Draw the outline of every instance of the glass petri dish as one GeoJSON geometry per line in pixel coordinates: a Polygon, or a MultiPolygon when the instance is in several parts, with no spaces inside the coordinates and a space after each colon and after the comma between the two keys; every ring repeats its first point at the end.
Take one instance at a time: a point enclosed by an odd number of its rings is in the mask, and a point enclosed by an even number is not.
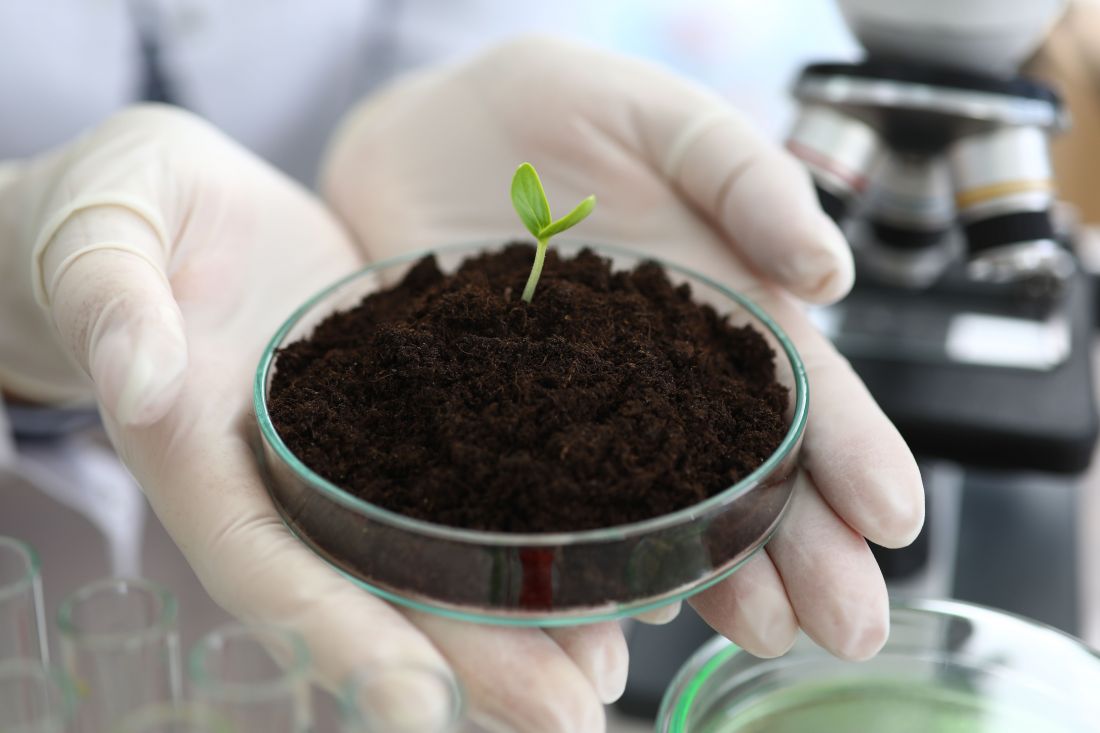
{"type": "MultiPolygon", "coordinates": [[[[287,526],[314,552],[371,592],[396,603],[448,617],[506,625],[556,626],[612,619],[648,610],[685,598],[726,577],[768,541],[782,517],[791,495],[808,408],[808,387],[803,364],[788,337],[755,303],[704,276],[659,260],[675,284],[688,283],[697,302],[710,304],[736,324],[753,324],[776,353],[777,379],[791,391],[787,433],[776,451],[753,473],[708,500],[670,514],[637,523],[571,533],[508,533],[467,530],[412,519],[361,500],[315,473],[292,453],[279,436],[268,413],[267,396],[281,348],[308,335],[328,314],[353,307],[367,294],[395,284],[428,250],[373,264],[327,288],[298,308],[275,334],[261,357],[254,383],[254,408],[259,431],[258,459],[266,485],[287,526]]],[[[555,241],[557,251],[571,256],[587,246],[612,261],[614,269],[627,269],[653,258],[616,247],[555,241]]],[[[452,272],[468,256],[504,246],[481,243],[432,249],[443,272],[452,272]]]]}
{"type": "Polygon", "coordinates": [[[838,660],[802,636],[788,655],[774,659],[757,659],[720,637],[706,644],[685,664],[666,693],[658,716],[657,733],[849,733],[854,730],[881,733],[1092,733],[1100,729],[1100,656],[1077,640],[1054,629],[992,609],[951,601],[918,601],[893,607],[891,634],[882,652],[870,661],[859,663],[838,660]]]}

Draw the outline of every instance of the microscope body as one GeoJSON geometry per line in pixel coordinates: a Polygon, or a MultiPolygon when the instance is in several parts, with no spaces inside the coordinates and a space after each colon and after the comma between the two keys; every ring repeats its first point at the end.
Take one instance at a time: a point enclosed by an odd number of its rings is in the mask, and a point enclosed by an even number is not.
{"type": "Polygon", "coordinates": [[[805,67],[792,88],[801,110],[786,145],[811,173],[823,209],[841,226],[851,244],[857,268],[856,286],[843,302],[811,312],[818,325],[846,357],[919,458],[928,494],[928,523],[915,545],[897,552],[873,547],[894,592],[952,596],[1007,608],[1074,631],[1076,600],[1076,493],[1072,477],[1088,467],[1100,429],[1093,386],[1094,283],[1073,254],[1077,228],[1069,208],[1059,204],[1048,142],[1069,126],[1069,116],[1055,90],[1018,73],[1064,10],[1064,0],[955,1],[941,0],[837,0],[848,23],[868,53],[861,63],[819,63],[805,67]]]}
{"type": "Polygon", "coordinates": [[[856,288],[841,304],[813,312],[818,324],[849,359],[917,452],[976,465],[1074,472],[1087,466],[1098,431],[1091,389],[1092,282],[1082,274],[1073,253],[1074,226],[1057,202],[1048,138],[1068,127],[1068,115],[1053,89],[1016,73],[1020,64],[1033,52],[1065,4],[1058,0],[949,3],[939,0],[915,2],[839,0],[846,19],[869,53],[862,62],[813,64],[804,69],[792,88],[801,110],[786,145],[811,173],[823,209],[843,228],[852,246],[857,268],[856,288]]]}
{"type": "Polygon", "coordinates": [[[825,210],[846,227],[867,276],[898,287],[925,288],[949,275],[951,266],[965,259],[967,280],[996,283],[1031,281],[1027,288],[1055,288],[1073,273],[1073,261],[1059,242],[1052,215],[1054,193],[1047,136],[1066,128],[1067,116],[1053,91],[1018,74],[1019,66],[1036,49],[1067,5],[1063,0],[837,0],[848,25],[869,53],[860,64],[818,64],[805,68],[793,91],[804,108],[787,144],[812,172],[825,210]]]}
{"type": "Polygon", "coordinates": [[[1017,74],[1018,66],[1039,43],[1064,4],[1058,0],[952,3],[941,0],[907,1],[840,0],[846,19],[869,53],[859,64],[816,64],[805,68],[793,91],[803,108],[787,145],[810,169],[825,209],[843,225],[859,222],[848,231],[869,276],[900,287],[925,288],[938,281],[962,254],[970,281],[997,283],[1032,281],[1053,289],[1073,273],[1073,259],[1059,242],[1052,215],[1055,194],[1047,137],[1067,127],[1067,115],[1053,90],[1017,74]]]}
{"type": "MultiPolygon", "coordinates": [[[[1018,75],[1019,67],[1041,42],[1066,3],[1061,0],[837,0],[847,22],[869,54],[859,64],[816,64],[805,69],[793,88],[802,109],[787,145],[812,174],[823,209],[842,226],[852,245],[858,269],[854,291],[840,303],[811,312],[909,442],[918,458],[928,497],[926,529],[912,546],[903,550],[874,549],[895,596],[952,597],[1011,610],[1075,633],[1076,494],[1057,473],[1074,474],[1088,462],[1098,429],[1091,377],[1092,287],[1072,255],[1073,228],[1059,215],[1047,149],[1048,137],[1066,127],[1067,116],[1053,91],[1018,75]]],[[[631,678],[619,708],[651,717],[679,664],[714,632],[687,607],[668,627],[633,626],[630,631],[631,678]]]]}

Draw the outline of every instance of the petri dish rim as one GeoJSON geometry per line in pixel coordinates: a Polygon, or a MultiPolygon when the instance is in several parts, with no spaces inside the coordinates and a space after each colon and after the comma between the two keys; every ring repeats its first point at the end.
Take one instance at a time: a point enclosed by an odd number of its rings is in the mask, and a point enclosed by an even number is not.
{"type": "Polygon", "coordinates": [[[32,545],[22,540],[6,535],[0,535],[0,548],[10,549],[22,557],[26,565],[26,569],[20,577],[0,586],[0,602],[21,595],[33,586],[41,571],[40,557],[32,545]]]}
{"type": "Polygon", "coordinates": [[[184,702],[176,704],[156,704],[142,708],[124,718],[112,733],[136,733],[149,730],[152,725],[159,729],[163,726],[187,726],[187,730],[199,730],[199,725],[207,733],[234,733],[232,726],[210,709],[198,703],[184,702]]]}
{"type": "Polygon", "coordinates": [[[0,680],[17,679],[28,680],[33,679],[51,690],[51,694],[55,697],[56,706],[51,710],[52,715],[48,719],[35,722],[43,733],[64,733],[68,730],[76,709],[78,694],[75,684],[61,669],[45,664],[38,660],[16,657],[0,659],[0,680]]]}
{"type": "MultiPolygon", "coordinates": [[[[697,697],[712,679],[731,658],[744,653],[738,646],[721,637],[715,637],[698,649],[684,664],[670,683],[660,705],[656,719],[658,733],[688,733],[687,721],[697,697]],[[667,722],[667,727],[660,727],[667,722]]],[[[891,612],[912,613],[973,621],[1002,622],[1006,620],[1027,625],[1032,630],[1048,634],[1094,658],[1100,663],[1100,654],[1078,639],[1056,628],[1018,614],[960,601],[941,599],[915,599],[891,602],[891,612]]]]}
{"type": "MultiPolygon", "coordinates": [[[[598,254],[626,257],[641,261],[653,261],[665,269],[706,285],[743,308],[776,339],[791,367],[795,398],[790,426],[779,446],[759,467],[738,482],[704,501],[674,512],[639,522],[577,532],[519,533],[492,532],[452,527],[410,518],[355,497],[310,469],[285,444],[275,428],[267,409],[266,388],[277,351],[293,328],[322,301],[344,286],[371,273],[409,263],[431,254],[475,253],[502,247],[505,241],[467,242],[425,249],[373,263],[342,278],[315,294],[293,312],[270,339],[262,354],[253,383],[253,407],[260,432],[279,458],[313,489],[346,509],[404,531],[454,542],[487,546],[557,547],[564,545],[616,541],[676,526],[691,521],[701,514],[735,500],[756,486],[776,468],[799,443],[807,423],[809,387],[804,365],[792,342],[780,326],[759,306],[749,298],[691,269],[628,248],[601,243],[564,239],[555,242],[555,247],[573,252],[589,247],[598,254]]],[[[671,597],[652,607],[672,602],[671,597]]]]}
{"type": "Polygon", "coordinates": [[[153,640],[175,633],[178,614],[178,600],[167,588],[142,578],[104,578],[83,585],[63,599],[57,610],[57,625],[60,635],[76,645],[94,647],[153,640]],[[160,614],[155,622],[144,628],[130,632],[91,632],[83,630],[74,622],[75,605],[104,590],[115,588],[119,586],[134,587],[157,599],[160,605],[160,614]]]}
{"type": "Polygon", "coordinates": [[[187,662],[188,675],[192,684],[212,700],[259,701],[275,699],[285,696],[288,691],[309,681],[312,661],[305,641],[298,633],[280,627],[268,625],[244,625],[230,623],[207,633],[190,650],[187,662]],[[272,660],[284,673],[278,678],[252,683],[226,682],[217,680],[211,675],[204,655],[215,649],[210,645],[216,641],[254,638],[262,643],[263,636],[277,637],[280,644],[285,644],[290,653],[289,665],[272,656],[272,660]]]}
{"type": "MultiPolygon", "coordinates": [[[[454,674],[425,664],[414,663],[405,665],[398,665],[392,669],[399,671],[413,671],[426,674],[439,682],[450,694],[451,702],[447,726],[454,726],[461,722],[468,709],[465,689],[454,674]]],[[[360,668],[349,674],[341,686],[338,704],[342,718],[354,724],[361,725],[367,722],[364,715],[354,700],[355,694],[363,683],[375,676],[385,676],[391,669],[380,673],[374,668],[360,668]]]]}
{"type": "MultiPolygon", "coordinates": [[[[763,549],[774,534],[774,529],[762,538],[758,546],[731,567],[703,581],[692,585],[688,588],[657,599],[621,603],[599,609],[581,608],[575,611],[557,611],[550,615],[546,614],[508,616],[497,611],[476,611],[469,608],[454,608],[430,601],[419,601],[371,584],[337,567],[337,571],[348,580],[374,595],[400,606],[455,620],[503,626],[548,628],[565,627],[617,620],[655,610],[690,598],[725,580],[763,549]]],[[[297,536],[293,527],[284,520],[284,524],[297,536]]]]}

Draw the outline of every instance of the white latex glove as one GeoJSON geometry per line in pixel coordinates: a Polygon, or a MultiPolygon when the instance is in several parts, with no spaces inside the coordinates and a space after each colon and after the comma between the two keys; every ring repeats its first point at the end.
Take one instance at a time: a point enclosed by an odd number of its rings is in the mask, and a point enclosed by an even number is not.
{"type": "Polygon", "coordinates": [[[357,588],[307,550],[285,529],[260,481],[251,447],[250,385],[263,345],[295,307],[322,287],[359,266],[364,257],[318,200],[199,120],[172,108],[143,107],[123,112],[64,150],[7,170],[0,185],[0,382],[9,393],[45,402],[97,399],[116,449],[141,484],[153,508],[214,599],[241,619],[291,627],[305,635],[319,672],[331,683],[359,667],[407,662],[443,666],[450,656],[470,689],[501,687],[494,711],[518,730],[560,733],[602,730],[603,710],[595,701],[615,699],[624,685],[626,650],[616,624],[559,632],[515,634],[406,614],[357,588]]]}
{"type": "Polygon", "coordinates": [[[892,548],[912,542],[923,522],[923,490],[912,454],[845,361],[811,325],[794,296],[822,303],[845,295],[854,277],[850,252],[840,233],[819,209],[807,175],[789,155],[758,137],[746,122],[714,95],[647,64],[554,40],[536,38],[518,40],[457,67],[412,76],[351,113],[330,148],[322,179],[323,195],[374,259],[449,242],[526,237],[509,200],[510,178],[518,163],[529,160],[538,169],[552,205],[567,207],[591,193],[598,197],[596,210],[570,236],[615,242],[690,266],[752,297],[781,324],[797,345],[809,372],[811,408],[794,502],[773,541],[728,580],[691,601],[714,628],[757,655],[778,655],[790,647],[800,626],[819,643],[842,657],[865,659],[881,648],[888,630],[888,603],[884,582],[864,538],[892,548]]]}

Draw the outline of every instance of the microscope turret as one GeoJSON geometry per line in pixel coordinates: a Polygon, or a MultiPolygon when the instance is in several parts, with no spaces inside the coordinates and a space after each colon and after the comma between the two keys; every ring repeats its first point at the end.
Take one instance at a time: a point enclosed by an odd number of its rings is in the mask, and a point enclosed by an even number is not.
{"type": "Polygon", "coordinates": [[[1039,42],[1065,3],[1060,1],[948,3],[941,0],[915,2],[843,0],[839,3],[851,28],[869,53],[865,61],[855,64],[815,64],[804,69],[793,91],[802,108],[787,145],[811,170],[824,208],[846,229],[864,275],[894,286],[922,288],[959,274],[951,271],[954,264],[969,281],[998,284],[1026,283],[1029,293],[1056,291],[1074,271],[1074,261],[1056,227],[1053,215],[1054,192],[1047,137],[1065,128],[1068,118],[1057,96],[1050,88],[1017,74],[1018,67],[1039,42]]]}
{"type": "Polygon", "coordinates": [[[803,68],[792,88],[800,109],[786,145],[811,173],[823,209],[843,227],[857,264],[856,288],[842,303],[813,312],[819,326],[846,355],[917,453],[971,464],[1072,472],[1087,465],[1098,430],[1091,383],[1092,284],[1076,262],[1073,225],[1058,203],[1048,139],[1069,126],[1068,114],[1055,90],[1018,72],[1062,16],[1066,0],[837,0],[846,22],[868,53],[859,63],[816,63],[803,68]]]}

